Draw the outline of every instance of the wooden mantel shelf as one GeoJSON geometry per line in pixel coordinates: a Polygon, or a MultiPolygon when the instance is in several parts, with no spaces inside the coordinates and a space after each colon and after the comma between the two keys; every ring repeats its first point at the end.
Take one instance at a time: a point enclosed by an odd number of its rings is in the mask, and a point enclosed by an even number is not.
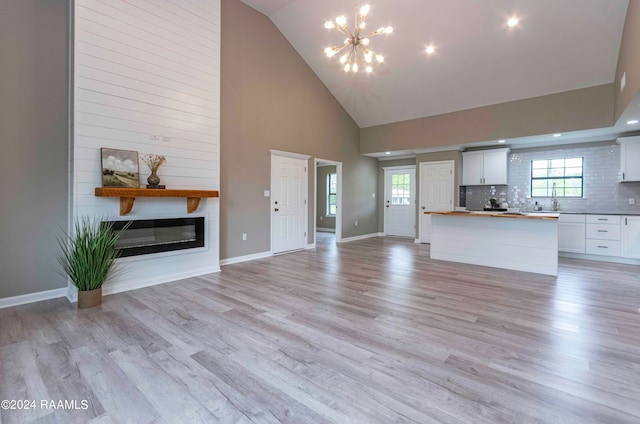
{"type": "Polygon", "coordinates": [[[219,197],[219,192],[216,190],[196,190],[174,189],[157,189],[135,188],[99,187],[95,189],[95,196],[100,197],[120,197],[120,215],[127,215],[132,209],[136,197],[151,197],[174,198],[187,198],[187,212],[192,213],[198,209],[201,198],[219,197]]]}

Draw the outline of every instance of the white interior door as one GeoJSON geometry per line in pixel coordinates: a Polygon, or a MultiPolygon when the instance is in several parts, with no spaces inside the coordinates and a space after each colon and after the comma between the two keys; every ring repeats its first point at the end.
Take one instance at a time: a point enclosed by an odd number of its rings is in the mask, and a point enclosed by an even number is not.
{"type": "Polygon", "coordinates": [[[415,223],[416,216],[415,199],[415,167],[410,168],[396,169],[385,169],[385,234],[392,236],[399,236],[415,238],[416,234],[415,223]]]}
{"type": "Polygon", "coordinates": [[[307,241],[306,225],[307,211],[307,203],[306,199],[307,187],[307,160],[276,155],[271,155],[271,162],[271,203],[272,225],[272,251],[275,254],[294,250],[305,249],[307,241]]]}
{"type": "Polygon", "coordinates": [[[454,161],[445,161],[441,162],[428,162],[420,164],[420,208],[419,212],[420,220],[420,243],[430,243],[431,237],[431,215],[423,213],[426,211],[449,211],[453,209],[454,185],[454,161]]]}

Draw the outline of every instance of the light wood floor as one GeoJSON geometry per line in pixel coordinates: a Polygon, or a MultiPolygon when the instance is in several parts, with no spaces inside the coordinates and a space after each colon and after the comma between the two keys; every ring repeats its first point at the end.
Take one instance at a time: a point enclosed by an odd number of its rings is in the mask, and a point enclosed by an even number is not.
{"type": "Polygon", "coordinates": [[[63,299],[0,310],[0,399],[88,400],[89,408],[69,411],[37,408],[25,411],[1,411],[0,423],[185,423],[208,422],[237,423],[548,423],[640,423],[640,267],[562,259],[558,278],[429,260],[429,247],[400,239],[376,238],[334,246],[331,234],[320,234],[317,249],[224,267],[221,273],[106,297],[103,307],[81,312],[63,299]]]}

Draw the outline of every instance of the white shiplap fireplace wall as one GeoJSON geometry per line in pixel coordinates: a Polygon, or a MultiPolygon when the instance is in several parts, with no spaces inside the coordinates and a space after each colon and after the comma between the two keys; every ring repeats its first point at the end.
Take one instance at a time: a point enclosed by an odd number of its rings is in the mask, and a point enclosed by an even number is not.
{"type": "MultiPolygon", "coordinates": [[[[71,217],[92,216],[117,220],[205,216],[207,236],[204,248],[172,254],[159,254],[120,259],[123,271],[106,284],[103,290],[107,294],[213,272],[219,271],[219,199],[202,199],[198,211],[189,215],[186,211],[186,199],[138,198],[129,216],[119,217],[119,198],[94,197],[94,189],[101,186],[100,147],[166,155],[167,162],[158,172],[162,183],[169,188],[219,190],[220,160],[220,0],[108,0],[76,0],[74,10],[74,133],[72,151],[71,217]]],[[[149,170],[142,162],[140,168],[141,183],[145,185],[149,170]]],[[[75,299],[75,291],[70,287],[70,299],[75,299]]]]}

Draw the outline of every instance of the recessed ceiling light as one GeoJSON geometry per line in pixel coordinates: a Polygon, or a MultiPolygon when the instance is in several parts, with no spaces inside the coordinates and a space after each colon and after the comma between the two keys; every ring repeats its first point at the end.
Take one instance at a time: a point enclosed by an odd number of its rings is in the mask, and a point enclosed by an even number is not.
{"type": "Polygon", "coordinates": [[[553,137],[558,138],[556,137],[560,137],[563,135],[559,133],[555,133],[557,134],[553,134],[553,137]]]}
{"type": "Polygon", "coordinates": [[[507,24],[510,27],[514,27],[518,25],[519,21],[520,20],[516,17],[512,17],[508,19],[507,24]]]}
{"type": "Polygon", "coordinates": [[[426,47],[426,53],[429,54],[429,55],[434,53],[435,51],[435,47],[432,45],[430,45],[426,47]]]}
{"type": "Polygon", "coordinates": [[[626,122],[628,123],[626,124],[631,125],[637,124],[640,122],[637,120],[630,120],[626,122]]]}
{"type": "Polygon", "coordinates": [[[388,151],[384,153],[386,154],[384,155],[389,155],[392,153],[388,151]]]}
{"type": "Polygon", "coordinates": [[[502,144],[506,142],[506,140],[502,139],[504,140],[498,140],[498,143],[502,144]]]}

